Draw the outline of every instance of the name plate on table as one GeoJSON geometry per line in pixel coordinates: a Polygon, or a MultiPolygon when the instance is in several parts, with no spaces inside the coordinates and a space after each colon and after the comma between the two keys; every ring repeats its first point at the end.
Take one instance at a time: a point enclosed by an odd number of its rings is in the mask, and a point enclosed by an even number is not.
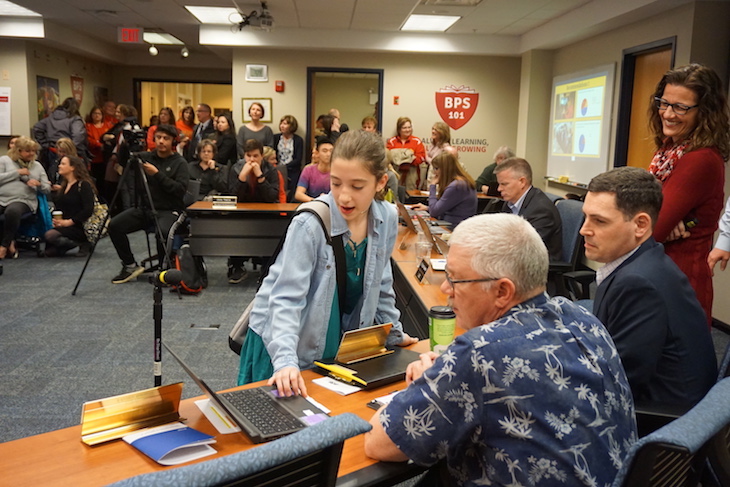
{"type": "Polygon", "coordinates": [[[419,283],[422,283],[427,271],[429,268],[429,263],[424,259],[419,263],[415,276],[419,283]]]}
{"type": "Polygon", "coordinates": [[[237,196],[214,195],[211,200],[213,209],[236,209],[237,201],[237,196]]]}

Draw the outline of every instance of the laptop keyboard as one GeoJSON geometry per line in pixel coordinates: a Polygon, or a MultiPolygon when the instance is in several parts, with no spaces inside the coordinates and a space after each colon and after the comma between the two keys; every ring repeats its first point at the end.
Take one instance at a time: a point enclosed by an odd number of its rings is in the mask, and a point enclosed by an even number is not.
{"type": "Polygon", "coordinates": [[[264,435],[281,434],[297,429],[301,429],[304,425],[291,414],[283,410],[275,403],[276,399],[266,390],[259,388],[253,388],[218,394],[224,397],[247,419],[264,435]]]}

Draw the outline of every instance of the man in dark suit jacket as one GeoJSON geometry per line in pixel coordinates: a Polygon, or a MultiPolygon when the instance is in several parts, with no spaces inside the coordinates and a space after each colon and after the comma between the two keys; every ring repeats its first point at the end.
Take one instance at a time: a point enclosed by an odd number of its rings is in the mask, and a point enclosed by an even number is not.
{"type": "Polygon", "coordinates": [[[562,261],[562,224],[560,216],[553,202],[538,188],[532,186],[532,173],[530,165],[525,159],[513,157],[507,159],[496,167],[494,172],[499,184],[498,189],[504,201],[486,209],[485,212],[502,212],[516,214],[523,217],[537,230],[548,250],[550,261],[562,261]]]}
{"type": "Polygon", "coordinates": [[[597,176],[590,182],[583,209],[586,219],[580,233],[585,237],[586,258],[607,264],[596,273],[598,286],[593,311],[610,332],[625,368],[635,401],[639,404],[650,402],[688,406],[695,405],[716,381],[716,362],[714,349],[704,313],[687,278],[664,252],[663,246],[652,239],[652,230],[662,204],[661,185],[651,174],[640,168],[622,167],[597,176]]]}
{"type": "Polygon", "coordinates": [[[185,151],[185,158],[190,162],[197,159],[196,158],[197,147],[201,140],[208,138],[214,140],[216,139],[215,125],[212,116],[212,111],[209,105],[205,104],[199,104],[196,109],[196,113],[199,123],[194,126],[193,130],[193,134],[189,143],[185,151]]]}

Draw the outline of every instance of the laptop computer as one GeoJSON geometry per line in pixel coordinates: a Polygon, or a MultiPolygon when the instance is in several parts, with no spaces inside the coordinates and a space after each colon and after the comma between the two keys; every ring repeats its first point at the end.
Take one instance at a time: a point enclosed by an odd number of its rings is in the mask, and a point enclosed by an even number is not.
{"type": "Polygon", "coordinates": [[[417,230],[414,224],[411,216],[404,204],[399,201],[396,201],[396,204],[400,218],[404,221],[405,226],[414,233],[417,233],[417,230]]]}
{"type": "Polygon", "coordinates": [[[301,396],[279,397],[275,388],[265,386],[222,393],[217,393],[208,386],[203,379],[196,375],[172,349],[163,342],[163,346],[210,400],[224,413],[255,443],[267,442],[303,429],[312,422],[312,416],[320,418],[325,413],[301,396]]]}
{"type": "MultiPolygon", "coordinates": [[[[443,246],[439,246],[438,242],[435,239],[437,233],[439,235],[448,232],[444,229],[439,227],[432,227],[427,223],[419,216],[417,218],[422,229],[427,238],[433,245],[439,254],[445,255],[443,252],[443,246]]],[[[440,239],[443,245],[445,242],[441,239],[440,239]]]]}
{"type": "Polygon", "coordinates": [[[408,364],[419,359],[419,353],[396,346],[391,348],[385,346],[386,341],[392,327],[392,323],[388,323],[345,332],[341,340],[339,349],[334,361],[328,361],[316,362],[314,371],[368,390],[405,379],[405,372],[408,364]]]}

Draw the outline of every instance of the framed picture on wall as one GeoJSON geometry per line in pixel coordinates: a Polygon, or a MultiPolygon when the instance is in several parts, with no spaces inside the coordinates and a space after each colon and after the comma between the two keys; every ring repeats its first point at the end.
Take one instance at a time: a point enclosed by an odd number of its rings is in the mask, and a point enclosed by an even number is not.
{"type": "Polygon", "coordinates": [[[247,64],[246,67],[245,77],[246,81],[253,82],[268,82],[268,74],[267,65],[257,64],[247,64]]]}
{"type": "Polygon", "coordinates": [[[272,123],[272,98],[242,98],[242,104],[243,122],[246,123],[251,121],[251,117],[249,115],[249,108],[251,104],[256,103],[260,104],[263,108],[264,113],[261,119],[261,122],[266,123],[272,123]]]}

